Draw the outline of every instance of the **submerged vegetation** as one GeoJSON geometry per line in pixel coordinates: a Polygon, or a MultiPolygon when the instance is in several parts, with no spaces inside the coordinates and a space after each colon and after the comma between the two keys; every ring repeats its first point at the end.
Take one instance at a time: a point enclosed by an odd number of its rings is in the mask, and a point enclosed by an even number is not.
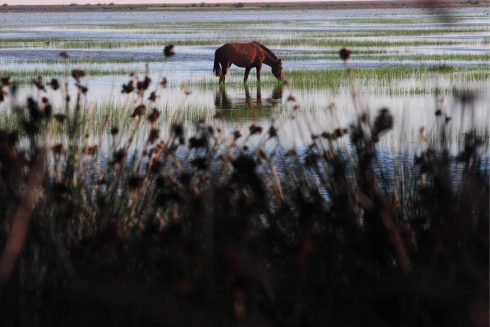
{"type": "MultiPolygon", "coordinates": [[[[451,144],[452,114],[458,113],[461,120],[473,119],[475,94],[465,90],[457,92],[458,108],[434,107],[438,127],[433,139],[420,132],[421,153],[401,154],[400,161],[390,161],[377,145],[395,125],[389,108],[382,108],[372,118],[360,104],[361,93],[356,88],[357,71],[348,67],[345,74],[358,114],[349,126],[339,126],[315,134],[306,126],[298,132],[312,136],[307,147],[287,149],[280,142],[284,127],[274,121],[269,125],[251,124],[246,133],[238,130],[228,133],[200,118],[190,130],[179,121],[160,126],[163,110],[154,104],[169,82],[136,75],[121,87],[126,100],[121,122],[102,114],[100,128],[89,130],[87,118],[95,112],[84,101],[90,92],[84,84],[84,70],[71,70],[70,83],[76,84],[77,94],[70,94],[67,74],[63,80],[35,78],[33,82],[39,93],[24,104],[16,101],[16,87],[9,78],[1,78],[1,100],[9,102],[8,110],[17,123],[0,128],[0,231],[0,321],[2,325],[55,326],[139,326],[143,325],[192,326],[320,326],[483,326],[488,321],[489,195],[488,131],[467,130],[458,144],[451,144]],[[67,100],[62,107],[54,106],[46,94],[47,89],[67,100]],[[53,128],[63,131],[63,138],[52,137],[53,128]]],[[[300,103],[290,94],[290,121],[298,120],[300,103]]],[[[351,52],[342,51],[346,60],[351,52]]]]}

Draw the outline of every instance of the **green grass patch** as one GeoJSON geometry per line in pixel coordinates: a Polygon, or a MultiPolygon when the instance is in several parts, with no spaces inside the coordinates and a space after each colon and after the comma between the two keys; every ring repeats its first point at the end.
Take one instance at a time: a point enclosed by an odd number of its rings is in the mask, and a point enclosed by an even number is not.
{"type": "MultiPolygon", "coordinates": [[[[394,66],[390,67],[368,68],[353,69],[353,78],[361,83],[374,80],[389,82],[396,80],[400,81],[410,79],[422,80],[431,75],[437,76],[442,75],[446,78],[452,79],[475,80],[486,80],[490,79],[490,68],[476,68],[441,66],[422,66],[418,67],[406,66],[394,66]]],[[[286,71],[286,78],[292,85],[296,89],[325,89],[336,90],[346,86],[349,81],[349,77],[346,69],[326,69],[322,70],[308,70],[286,71]]],[[[234,71],[227,76],[227,86],[238,87],[242,85],[243,71],[234,71]]],[[[206,88],[214,88],[218,83],[217,79],[206,79],[196,81],[189,81],[184,85],[206,88]]],[[[260,85],[269,86],[273,86],[277,84],[277,80],[273,78],[270,74],[265,74],[260,85]]],[[[250,79],[249,85],[256,85],[256,79],[250,79]]]]}

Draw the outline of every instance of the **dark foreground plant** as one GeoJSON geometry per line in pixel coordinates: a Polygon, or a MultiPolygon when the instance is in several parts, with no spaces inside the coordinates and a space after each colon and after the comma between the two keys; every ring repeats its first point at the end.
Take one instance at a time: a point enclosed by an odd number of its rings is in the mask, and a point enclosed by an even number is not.
{"type": "MultiPolygon", "coordinates": [[[[26,105],[13,108],[20,127],[0,132],[0,250],[0,322],[2,326],[401,326],[482,326],[488,324],[488,163],[484,164],[480,151],[487,141],[474,131],[464,136],[464,146],[458,155],[451,155],[444,135],[450,121],[439,111],[435,113],[442,120],[439,140],[407,163],[410,174],[390,179],[381,165],[376,143],[394,126],[389,109],[380,110],[374,120],[362,111],[350,129],[340,128],[312,136],[312,142],[303,153],[264,146],[276,141],[281,127],[250,126],[248,135],[228,135],[201,121],[191,135],[179,122],[164,133],[157,125],[160,115],[152,103],[162,89],[151,90],[151,78],[133,79],[121,89],[130,96],[128,111],[134,126],[123,139],[119,127],[104,125],[110,150],[102,153],[102,137],[91,144],[82,132],[82,100],[88,90],[82,83],[83,71],[71,72],[79,91],[73,102],[65,84],[66,106],[63,111],[54,113],[48,99],[30,99],[26,105]],[[55,123],[67,131],[67,139],[51,146],[46,130],[55,123]],[[255,148],[241,147],[240,140],[263,136],[263,141],[255,148]],[[339,144],[349,136],[353,152],[339,144]],[[149,133],[142,144],[136,141],[139,132],[149,133]]],[[[34,81],[40,92],[47,87],[40,77],[34,81]]],[[[53,90],[64,91],[56,79],[49,82],[53,90]]],[[[5,80],[1,93],[9,86],[5,80]]]]}

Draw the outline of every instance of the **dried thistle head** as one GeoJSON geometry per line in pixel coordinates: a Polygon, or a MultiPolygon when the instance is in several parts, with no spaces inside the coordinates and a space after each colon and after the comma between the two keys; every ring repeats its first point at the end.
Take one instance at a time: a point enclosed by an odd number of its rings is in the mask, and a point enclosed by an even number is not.
{"type": "Polygon", "coordinates": [[[146,107],[142,104],[140,105],[138,105],[134,110],[131,116],[132,118],[139,117],[143,115],[144,115],[145,111],[146,111],[146,107]]]}
{"type": "Polygon", "coordinates": [[[148,139],[148,143],[153,144],[157,139],[158,141],[159,135],[159,129],[155,128],[152,128],[150,131],[148,139]]]}
{"type": "Polygon", "coordinates": [[[136,88],[141,92],[142,91],[146,91],[150,85],[151,83],[151,78],[149,76],[145,76],[145,77],[142,81],[138,81],[137,84],[136,88]]]}
{"type": "Polygon", "coordinates": [[[148,119],[152,124],[156,122],[158,119],[160,115],[160,113],[157,109],[153,109],[153,111],[148,115],[148,119]]]}
{"type": "Polygon", "coordinates": [[[59,143],[57,144],[56,144],[51,148],[54,154],[59,155],[64,154],[64,148],[63,144],[59,143]]]}
{"type": "Polygon", "coordinates": [[[143,184],[144,178],[136,174],[134,174],[129,177],[128,184],[129,188],[134,189],[140,189],[143,184]]]}
{"type": "Polygon", "coordinates": [[[374,127],[375,131],[379,134],[380,134],[392,128],[393,126],[393,117],[387,108],[382,108],[378,113],[377,117],[375,118],[374,127]]]}
{"type": "Polygon", "coordinates": [[[76,85],[78,89],[79,92],[83,94],[86,94],[88,92],[88,88],[85,86],[81,84],[77,83],[77,85],[76,85]]]}
{"type": "Polygon", "coordinates": [[[149,97],[148,98],[149,101],[154,102],[155,102],[157,98],[156,91],[152,91],[154,92],[151,92],[149,97]]]}
{"type": "Polygon", "coordinates": [[[262,133],[262,127],[260,126],[258,126],[254,124],[253,124],[249,127],[250,135],[258,134],[262,133]]]}
{"type": "Polygon", "coordinates": [[[167,58],[175,55],[174,49],[174,45],[172,44],[168,44],[170,45],[166,45],[163,51],[164,56],[167,57],[167,58]]]}
{"type": "Polygon", "coordinates": [[[181,137],[183,135],[184,129],[182,124],[174,123],[171,126],[171,131],[175,137],[181,137]]]}
{"type": "Polygon", "coordinates": [[[333,138],[331,133],[328,132],[324,132],[321,134],[322,138],[329,140],[333,140],[331,139],[333,138]]]}
{"type": "Polygon", "coordinates": [[[85,72],[83,70],[77,69],[73,69],[71,73],[71,76],[78,82],[80,82],[80,79],[85,76],[85,72]]]}
{"type": "Polygon", "coordinates": [[[126,150],[123,148],[120,149],[114,152],[113,157],[113,163],[121,163],[124,159],[126,155],[126,150]]]}
{"type": "Polygon", "coordinates": [[[130,80],[127,84],[123,84],[121,93],[126,93],[128,94],[134,91],[134,81],[132,80],[130,80]]]}
{"type": "Polygon", "coordinates": [[[192,166],[193,166],[200,170],[204,170],[208,168],[208,163],[205,157],[198,157],[190,162],[192,166]]]}
{"type": "Polygon", "coordinates": [[[69,55],[67,51],[63,51],[59,53],[59,56],[64,59],[69,59],[69,55]]]}
{"type": "Polygon", "coordinates": [[[197,137],[194,136],[194,137],[189,138],[189,148],[203,148],[207,146],[207,139],[205,136],[197,137]]]}
{"type": "Polygon", "coordinates": [[[84,151],[86,155],[95,155],[97,153],[98,147],[97,145],[93,145],[91,146],[87,146],[84,151]]]}
{"type": "Polygon", "coordinates": [[[10,85],[11,77],[0,77],[0,80],[3,86],[7,86],[10,85]]]}
{"type": "Polygon", "coordinates": [[[278,129],[273,126],[270,126],[269,131],[268,129],[269,138],[272,138],[277,137],[278,134],[277,133],[278,129]]]}
{"type": "Polygon", "coordinates": [[[346,61],[350,58],[351,52],[351,51],[346,48],[342,48],[339,52],[339,54],[340,58],[344,61],[346,61]]]}
{"type": "Polygon", "coordinates": [[[55,113],[54,117],[58,123],[63,123],[66,119],[67,117],[63,114],[58,114],[60,113],[56,114],[55,113]]]}
{"type": "Polygon", "coordinates": [[[55,78],[52,78],[50,82],[48,83],[54,91],[58,90],[60,86],[60,85],[59,81],[55,78]]]}
{"type": "Polygon", "coordinates": [[[43,79],[42,76],[38,76],[38,77],[32,80],[32,83],[36,86],[38,90],[42,91],[46,91],[45,87],[43,83],[43,79]]]}

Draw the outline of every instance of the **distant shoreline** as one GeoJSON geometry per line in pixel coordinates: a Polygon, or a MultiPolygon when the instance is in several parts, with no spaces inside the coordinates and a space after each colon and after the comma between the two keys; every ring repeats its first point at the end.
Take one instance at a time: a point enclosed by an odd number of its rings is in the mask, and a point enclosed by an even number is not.
{"type": "Polygon", "coordinates": [[[405,1],[382,0],[378,1],[339,1],[317,2],[282,2],[274,3],[270,2],[250,3],[242,3],[238,1],[232,4],[228,3],[211,3],[205,4],[201,3],[187,4],[137,4],[133,5],[115,4],[81,5],[0,5],[0,13],[33,12],[98,12],[153,11],[229,11],[238,10],[242,11],[253,10],[330,10],[353,9],[390,9],[413,8],[428,8],[426,4],[430,3],[430,8],[454,8],[489,7],[490,0],[455,0],[421,1],[414,0],[410,1],[405,1]]]}

